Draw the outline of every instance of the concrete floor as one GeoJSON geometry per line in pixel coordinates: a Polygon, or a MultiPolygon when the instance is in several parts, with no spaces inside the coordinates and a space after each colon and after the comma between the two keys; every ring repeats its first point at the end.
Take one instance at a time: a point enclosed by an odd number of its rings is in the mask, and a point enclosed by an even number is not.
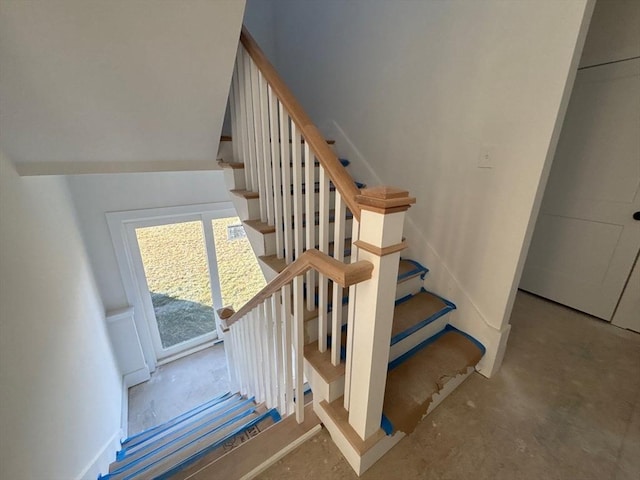
{"type": "Polygon", "coordinates": [[[213,398],[217,395],[229,391],[230,387],[223,343],[214,346],[164,365],[157,368],[149,381],[135,386],[129,389],[129,405],[128,434],[131,435],[166,421],[213,398]]]}
{"type": "MultiPolygon", "coordinates": [[[[415,432],[403,440],[360,478],[365,479],[412,479],[599,480],[640,480],[640,335],[616,327],[561,306],[521,292],[517,298],[511,321],[513,326],[502,370],[490,380],[475,373],[419,425],[415,432]]],[[[357,479],[324,429],[320,434],[297,449],[258,477],[263,480],[272,479],[357,479]]]]}

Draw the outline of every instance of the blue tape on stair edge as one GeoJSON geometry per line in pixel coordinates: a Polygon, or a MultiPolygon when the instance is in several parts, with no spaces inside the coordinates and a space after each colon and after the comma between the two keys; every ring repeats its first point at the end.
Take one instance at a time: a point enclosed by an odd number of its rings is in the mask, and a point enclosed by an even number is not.
{"type": "MultiPolygon", "coordinates": [[[[237,403],[232,405],[228,408],[220,411],[215,411],[213,416],[199,425],[194,427],[196,421],[192,420],[181,426],[182,421],[175,426],[181,425],[172,433],[177,433],[180,435],[173,440],[181,439],[198,431],[209,427],[214,424],[222,418],[245,408],[255,406],[254,397],[248,399],[244,399],[237,403]],[[186,430],[181,433],[180,430],[186,430]]],[[[160,436],[157,438],[151,437],[153,440],[147,443],[140,444],[140,447],[131,452],[131,449],[127,450],[123,450],[119,453],[124,452],[116,462],[121,462],[150,448],[153,453],[161,450],[166,446],[174,442],[170,442],[164,445],[157,445],[167,436],[160,436]]],[[[143,456],[149,456],[147,451],[143,456]]]]}
{"type": "Polygon", "coordinates": [[[166,425],[196,411],[197,410],[202,411],[224,401],[234,395],[231,392],[227,392],[222,394],[175,417],[163,423],[137,433],[126,438],[120,441],[121,445],[132,442],[134,440],[146,434],[159,430],[166,425]]]}
{"type": "Polygon", "coordinates": [[[236,429],[223,438],[179,463],[164,473],[156,477],[155,480],[166,480],[189,465],[221,446],[225,442],[237,435],[261,422],[270,416],[275,424],[282,419],[279,413],[276,409],[271,409],[250,422],[236,429]]]}
{"type": "MultiPolygon", "coordinates": [[[[171,455],[180,451],[207,436],[244,418],[252,413],[254,413],[257,406],[253,408],[245,411],[220,425],[211,431],[206,433],[182,446],[170,454],[171,455]]],[[[164,460],[167,457],[163,457],[153,462],[152,462],[139,470],[127,473],[129,474],[123,480],[128,480],[134,478],[139,475],[152,468],[159,462],[164,460]]],[[[127,471],[129,466],[128,464],[126,469],[125,467],[120,471],[111,472],[109,475],[119,475],[127,471]]],[[[129,465],[138,463],[140,459],[139,459],[129,465]]],[[[175,440],[167,444],[169,445],[175,442],[175,440]]],[[[107,480],[111,477],[105,477],[105,480],[107,480]]]]}
{"type": "Polygon", "coordinates": [[[486,353],[486,347],[478,340],[469,334],[465,332],[460,330],[453,326],[449,324],[446,326],[449,327],[449,331],[454,331],[460,334],[469,340],[477,347],[481,350],[483,355],[486,353]]]}
{"type": "Polygon", "coordinates": [[[226,397],[215,403],[209,405],[205,404],[200,407],[193,409],[185,414],[180,415],[160,425],[158,429],[154,431],[149,431],[150,435],[137,438],[131,442],[121,445],[120,455],[125,455],[121,452],[133,449],[155,437],[160,435],[179,424],[205,412],[208,414],[224,409],[234,402],[241,403],[243,400],[242,396],[238,393],[226,397]]]}
{"type": "MultiPolygon", "coordinates": [[[[445,305],[442,309],[418,323],[392,337],[390,345],[393,345],[403,340],[412,334],[429,324],[435,321],[456,308],[455,304],[433,293],[421,288],[421,292],[428,293],[440,299],[445,305]]],[[[404,297],[397,301],[396,302],[396,306],[407,301],[415,295],[410,296],[404,297]]]]}
{"type": "Polygon", "coordinates": [[[483,344],[473,337],[449,324],[447,324],[443,329],[414,347],[388,364],[388,371],[392,370],[409,359],[419,351],[431,344],[448,332],[457,332],[472,342],[477,347],[481,350],[483,355],[486,353],[486,349],[483,344]]]}
{"type": "MultiPolygon", "coordinates": [[[[142,462],[165,449],[172,446],[201,429],[212,426],[210,425],[220,418],[214,418],[197,428],[187,432],[172,440],[150,451],[133,461],[119,468],[115,468],[109,475],[118,475],[128,471],[137,466],[142,462]]],[[[211,434],[255,412],[256,406],[253,398],[249,401],[243,402],[243,405],[236,405],[226,413],[232,413],[245,407],[251,407],[242,411],[237,415],[217,426],[216,427],[184,445],[175,451],[179,451],[184,447],[193,443],[201,438],[211,434]]],[[[145,471],[150,466],[155,464],[163,458],[162,457],[140,470],[140,472],[145,471]]],[[[139,472],[135,471],[136,475],[139,472]]]]}
{"type": "Polygon", "coordinates": [[[385,433],[388,436],[392,435],[394,428],[392,424],[386,415],[383,412],[381,420],[381,428],[385,433]]]}
{"type": "Polygon", "coordinates": [[[424,279],[426,274],[429,272],[429,269],[418,262],[414,260],[402,258],[401,260],[408,262],[417,267],[416,269],[405,273],[397,277],[397,281],[401,281],[405,279],[409,278],[419,273],[420,273],[420,279],[424,279]]]}

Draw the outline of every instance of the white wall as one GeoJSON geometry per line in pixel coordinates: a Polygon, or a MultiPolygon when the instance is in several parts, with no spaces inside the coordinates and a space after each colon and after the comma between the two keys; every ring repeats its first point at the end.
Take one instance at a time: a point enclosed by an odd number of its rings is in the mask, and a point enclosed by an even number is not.
{"type": "Polygon", "coordinates": [[[529,245],[531,217],[535,218],[550,156],[555,146],[559,113],[561,121],[593,4],[586,0],[464,1],[359,0],[324,2],[301,2],[294,0],[275,0],[277,64],[286,81],[325,134],[336,139],[340,153],[353,161],[354,177],[373,185],[381,183],[407,188],[418,202],[409,210],[407,235],[413,255],[432,268],[427,284],[459,305],[455,323],[489,345],[492,351],[480,368],[488,375],[500,364],[513,298],[521,270],[521,255],[529,245]],[[493,169],[476,168],[482,146],[491,146],[493,169]]]}
{"type": "Polygon", "coordinates": [[[18,176],[12,164],[0,154],[0,379],[0,477],[18,480],[96,478],[101,467],[103,472],[113,458],[120,428],[121,380],[105,331],[103,306],[99,297],[64,179],[57,177],[23,179],[18,176]]]}
{"type": "Polygon", "coordinates": [[[159,1],[50,0],[44,1],[2,0],[0,11],[0,62],[3,67],[0,74],[0,128],[3,132],[3,147],[15,162],[21,174],[80,173],[208,169],[216,167],[215,158],[233,68],[245,0],[221,0],[159,1]]]}
{"type": "MultiPolygon", "coordinates": [[[[68,183],[72,198],[79,220],[81,232],[95,273],[98,289],[106,310],[112,310],[128,306],[127,296],[124,289],[105,215],[106,212],[133,210],[229,201],[229,194],[225,185],[222,170],[208,172],[173,172],[97,175],[77,175],[68,177],[68,183]]],[[[135,312],[144,354],[150,369],[155,368],[154,353],[147,333],[142,327],[141,312],[135,312]]]]}

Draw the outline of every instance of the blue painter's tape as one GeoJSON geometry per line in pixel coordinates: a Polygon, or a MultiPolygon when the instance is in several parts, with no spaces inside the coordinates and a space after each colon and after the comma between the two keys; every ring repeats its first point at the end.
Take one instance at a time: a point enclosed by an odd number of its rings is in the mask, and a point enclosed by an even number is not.
{"type": "Polygon", "coordinates": [[[407,259],[403,259],[403,260],[412,264],[415,268],[403,274],[398,276],[397,280],[400,281],[414,276],[420,274],[420,279],[424,279],[426,274],[429,270],[418,262],[414,260],[407,259]]]}
{"type": "Polygon", "coordinates": [[[460,334],[471,341],[472,343],[482,351],[483,355],[486,353],[486,348],[478,340],[466,333],[456,328],[449,324],[447,324],[441,331],[422,342],[388,364],[388,370],[391,370],[403,363],[414,355],[419,351],[431,344],[448,332],[455,332],[460,334]]]}
{"type": "Polygon", "coordinates": [[[345,167],[349,166],[350,162],[348,159],[340,158],[339,160],[341,164],[345,167]]]}
{"type": "Polygon", "coordinates": [[[486,349],[484,345],[479,341],[478,340],[467,333],[460,330],[456,328],[449,324],[444,328],[450,331],[454,331],[460,334],[472,342],[475,346],[481,350],[483,355],[486,353],[486,349]]]}
{"type": "Polygon", "coordinates": [[[409,359],[419,351],[434,342],[439,338],[444,335],[447,331],[445,326],[445,328],[431,337],[422,342],[388,364],[388,371],[392,370],[409,359]]]}
{"type": "Polygon", "coordinates": [[[266,418],[271,417],[273,421],[277,423],[281,418],[276,409],[271,409],[253,420],[244,425],[239,427],[221,439],[177,464],[169,470],[155,478],[155,480],[167,480],[180,471],[194,462],[218,448],[230,439],[265,420],[266,418]]]}
{"type": "MultiPolygon", "coordinates": [[[[243,412],[206,433],[178,448],[168,455],[172,455],[188,447],[206,437],[241,420],[251,414],[255,412],[255,407],[243,412]]],[[[164,460],[167,456],[160,458],[137,470],[126,473],[132,465],[135,466],[139,464],[143,458],[145,459],[150,458],[148,456],[142,457],[119,471],[114,471],[109,475],[113,475],[127,473],[123,480],[130,480],[152,468],[160,462],[164,460]]],[[[179,439],[176,439],[168,444],[164,447],[172,445],[179,439]]]]}
{"type": "MultiPolygon", "coordinates": [[[[391,340],[391,345],[396,344],[427,325],[435,321],[456,308],[456,306],[451,302],[430,292],[427,292],[423,287],[420,292],[429,293],[442,300],[445,305],[442,309],[436,312],[422,321],[395,335],[391,340]]],[[[408,300],[407,297],[403,297],[396,304],[402,303],[408,300]]]]}
{"type": "Polygon", "coordinates": [[[181,415],[162,425],[161,428],[154,432],[150,435],[138,438],[133,441],[122,446],[122,450],[118,453],[122,456],[126,455],[126,452],[141,447],[139,446],[151,440],[155,437],[158,437],[168,430],[199,415],[207,415],[227,409],[231,406],[243,402],[241,394],[233,394],[212,405],[209,405],[201,409],[194,409],[186,414],[181,415]]]}
{"type": "Polygon", "coordinates": [[[401,304],[413,298],[414,294],[409,294],[396,300],[395,303],[396,306],[401,304]]]}
{"type": "MultiPolygon", "coordinates": [[[[228,408],[216,413],[214,416],[197,426],[193,428],[194,421],[189,422],[180,426],[171,433],[178,433],[184,430],[175,440],[179,440],[191,435],[199,430],[203,430],[213,425],[229,414],[248,408],[254,408],[254,403],[253,398],[238,403],[228,408]]],[[[152,450],[143,456],[148,457],[148,453],[154,453],[161,450],[166,446],[172,444],[172,442],[164,443],[166,437],[162,436],[148,443],[142,445],[133,451],[129,450],[120,460],[123,461],[128,459],[135,455],[138,455],[145,451],[152,450]]]]}
{"type": "Polygon", "coordinates": [[[226,400],[232,396],[231,392],[227,392],[225,393],[178,416],[168,421],[133,435],[121,441],[121,445],[133,444],[138,444],[137,440],[144,436],[147,438],[151,438],[155,434],[165,430],[185,419],[197,414],[226,400]]]}
{"type": "Polygon", "coordinates": [[[381,427],[385,434],[389,436],[393,433],[394,428],[391,422],[385,414],[383,412],[381,422],[381,427]]]}

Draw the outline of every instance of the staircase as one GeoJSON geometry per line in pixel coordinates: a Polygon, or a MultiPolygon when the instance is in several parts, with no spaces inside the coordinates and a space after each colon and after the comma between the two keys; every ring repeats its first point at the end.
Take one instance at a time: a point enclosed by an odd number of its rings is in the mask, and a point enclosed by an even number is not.
{"type": "Polygon", "coordinates": [[[122,441],[122,446],[110,468],[108,474],[99,476],[100,480],[187,478],[187,474],[198,464],[213,462],[266,429],[280,421],[281,417],[275,409],[268,409],[262,404],[256,404],[253,398],[247,398],[237,394],[226,393],[172,419],[164,423],[134,435],[122,441]]]}
{"type": "Polygon", "coordinates": [[[428,269],[415,260],[400,256],[408,245],[402,231],[406,212],[415,201],[405,190],[391,187],[368,188],[348,175],[349,161],[336,156],[334,142],[323,138],[248,32],[243,27],[229,97],[232,137],[222,138],[219,160],[231,198],[269,284],[236,312],[231,305],[218,311],[232,378],[240,393],[222,396],[167,423],[127,439],[106,478],[250,478],[317,432],[321,421],[350,465],[359,476],[396,444],[473,372],[486,350],[478,341],[450,325],[457,306],[423,287],[428,269]],[[223,448],[267,428],[227,454],[223,448]],[[311,386],[313,401],[307,404],[304,393],[307,382],[311,386]]]}
{"type": "Polygon", "coordinates": [[[349,161],[336,156],[334,142],[325,139],[300,107],[246,29],[242,31],[230,96],[233,137],[222,139],[219,161],[232,199],[269,284],[238,312],[229,307],[220,312],[235,377],[243,394],[251,394],[286,416],[295,414],[296,421],[305,422],[305,408],[297,394],[306,380],[312,386],[314,411],[356,473],[361,474],[406,435],[474,370],[486,350],[478,341],[449,324],[456,305],[423,287],[428,269],[415,260],[399,256],[407,245],[402,233],[405,212],[415,200],[404,190],[388,187],[367,188],[347,174],[349,161]]]}

